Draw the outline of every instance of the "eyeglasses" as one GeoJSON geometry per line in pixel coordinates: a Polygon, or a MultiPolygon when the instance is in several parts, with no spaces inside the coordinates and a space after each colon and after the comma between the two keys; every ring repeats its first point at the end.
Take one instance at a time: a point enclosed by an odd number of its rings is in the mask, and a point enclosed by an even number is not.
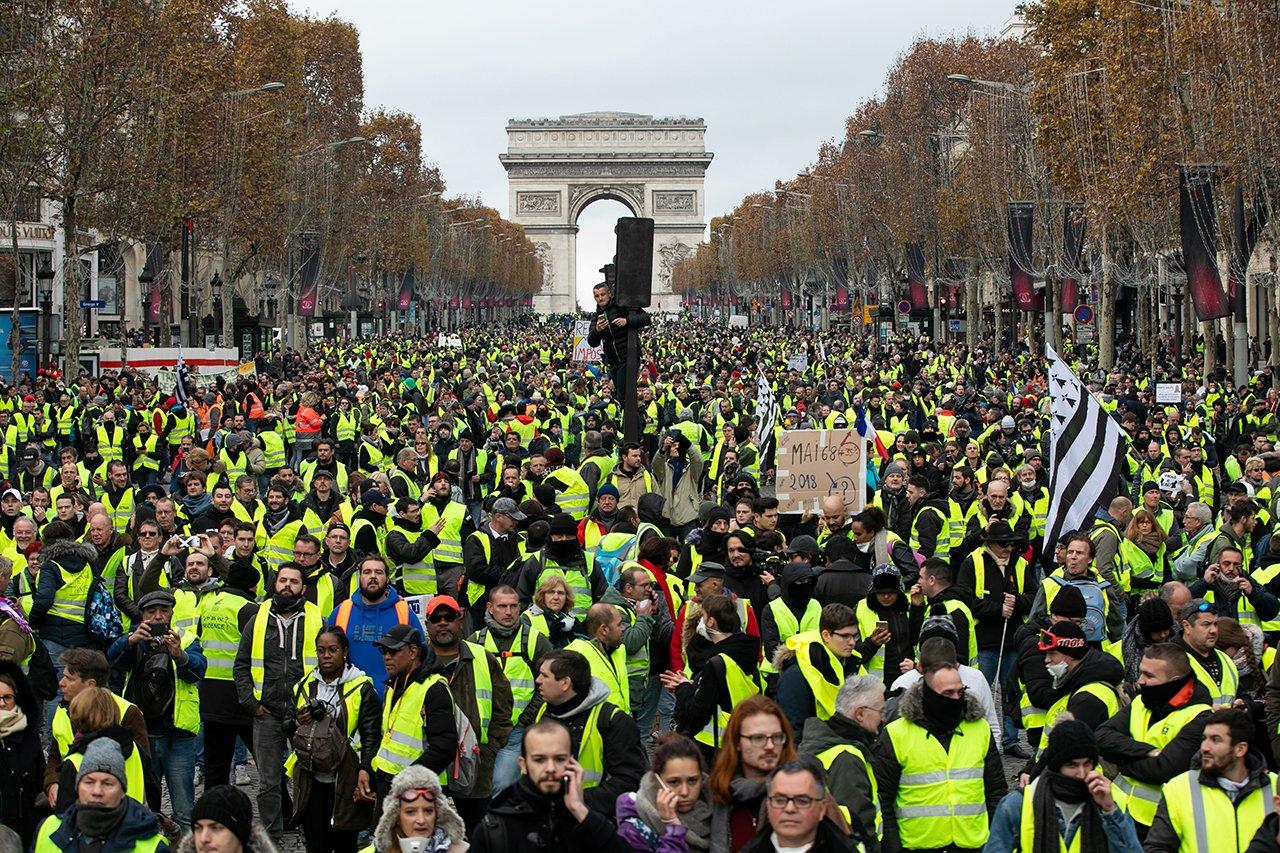
{"type": "Polygon", "coordinates": [[[856,632],[851,632],[837,631],[831,633],[836,637],[847,642],[856,642],[859,638],[859,634],[856,632]]]}
{"type": "Polygon", "coordinates": [[[306,557],[311,558],[319,556],[319,552],[304,551],[295,549],[293,553],[297,557],[306,557]]]}
{"type": "Polygon", "coordinates": [[[789,805],[793,805],[799,810],[805,810],[813,806],[819,799],[808,795],[788,796],[777,794],[770,795],[767,799],[770,806],[780,810],[785,810],[789,805]]]}
{"type": "Polygon", "coordinates": [[[780,732],[776,734],[741,735],[740,739],[747,742],[754,747],[759,747],[763,746],[767,743],[774,745],[781,746],[786,744],[788,739],[786,733],[780,732]]]}
{"type": "Polygon", "coordinates": [[[0,694],[0,706],[13,706],[16,702],[16,696],[12,693],[8,693],[6,694],[0,694]]]}
{"type": "Polygon", "coordinates": [[[438,624],[452,622],[458,619],[461,614],[450,612],[438,612],[428,616],[428,623],[438,624]]]}
{"type": "Polygon", "coordinates": [[[137,534],[139,538],[146,537],[156,537],[160,535],[158,531],[139,531],[137,534]]]}
{"type": "Polygon", "coordinates": [[[433,791],[429,789],[420,788],[416,789],[411,789],[404,792],[400,795],[401,802],[410,803],[422,799],[429,802],[435,802],[435,795],[433,791]]]}

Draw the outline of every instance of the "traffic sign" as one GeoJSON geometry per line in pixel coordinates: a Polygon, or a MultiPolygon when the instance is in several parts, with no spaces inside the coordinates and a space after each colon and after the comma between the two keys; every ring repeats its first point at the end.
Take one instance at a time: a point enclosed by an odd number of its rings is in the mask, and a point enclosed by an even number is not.
{"type": "Polygon", "coordinates": [[[1074,318],[1077,323],[1083,325],[1092,324],[1094,317],[1094,311],[1090,306],[1084,305],[1079,305],[1074,312],[1074,318]]]}
{"type": "Polygon", "coordinates": [[[911,310],[912,304],[909,300],[904,300],[897,302],[897,309],[900,314],[909,314],[911,310]]]}
{"type": "Polygon", "coordinates": [[[84,308],[101,310],[106,308],[106,300],[102,299],[96,300],[80,300],[80,307],[84,308]]]}

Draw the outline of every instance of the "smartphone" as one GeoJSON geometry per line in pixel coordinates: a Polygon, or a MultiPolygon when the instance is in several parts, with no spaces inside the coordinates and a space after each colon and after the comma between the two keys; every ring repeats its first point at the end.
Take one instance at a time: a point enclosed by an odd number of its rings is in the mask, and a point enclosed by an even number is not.
{"type": "Polygon", "coordinates": [[[889,626],[888,621],[877,621],[874,628],[878,631],[883,630],[888,630],[889,626]]]}
{"type": "Polygon", "coordinates": [[[670,788],[661,777],[654,775],[663,790],[668,790],[669,792],[670,788]]]}
{"type": "Polygon", "coordinates": [[[562,796],[567,795],[570,785],[570,776],[566,774],[562,777],[561,784],[561,792],[562,796]]]}

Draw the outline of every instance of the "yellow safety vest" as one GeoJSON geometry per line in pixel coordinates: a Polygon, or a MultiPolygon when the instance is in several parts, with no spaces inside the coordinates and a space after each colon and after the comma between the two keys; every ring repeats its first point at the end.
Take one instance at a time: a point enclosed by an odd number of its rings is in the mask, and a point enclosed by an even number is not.
{"type": "Polygon", "coordinates": [[[115,430],[109,433],[104,425],[99,424],[96,429],[99,452],[104,462],[108,463],[114,461],[123,460],[124,429],[117,424],[115,430]]]}
{"type": "MultiPolygon", "coordinates": [[[[843,663],[823,642],[819,631],[810,631],[792,636],[786,641],[787,648],[794,651],[796,663],[813,693],[815,704],[815,714],[819,720],[828,720],[834,712],[836,696],[845,679],[843,663]],[[837,679],[836,683],[830,683],[811,661],[809,651],[816,645],[826,654],[831,668],[837,679]]],[[[859,674],[865,674],[865,668],[859,667],[859,674]]]]}
{"type": "MultiPolygon", "coordinates": [[[[1130,736],[1135,740],[1149,745],[1156,749],[1161,749],[1174,740],[1185,726],[1200,715],[1211,712],[1210,706],[1200,703],[1192,704],[1174,711],[1153,726],[1143,700],[1139,695],[1130,706],[1130,736]]],[[[1116,777],[1114,784],[1124,797],[1123,807],[1134,821],[1148,827],[1153,821],[1161,796],[1160,787],[1122,774],[1116,777]]]]}
{"type": "Polygon", "coordinates": [[[588,610],[593,602],[590,577],[594,564],[591,556],[586,554],[586,573],[575,569],[565,569],[548,560],[543,550],[540,557],[541,568],[535,582],[534,587],[540,586],[544,579],[549,576],[558,576],[565,580],[571,594],[570,611],[579,622],[584,621],[588,610]]]}
{"type": "Polygon", "coordinates": [[[1205,785],[1201,783],[1199,770],[1190,770],[1175,777],[1164,785],[1162,791],[1171,824],[1180,841],[1179,853],[1233,853],[1247,849],[1266,816],[1274,811],[1273,795],[1277,786],[1277,774],[1268,772],[1262,786],[1252,790],[1236,803],[1218,784],[1205,785]]]}
{"type": "MultiPolygon", "coordinates": [[[[1025,853],[1029,853],[1035,849],[1035,831],[1034,798],[1035,790],[1040,780],[1037,778],[1029,783],[1023,793],[1023,797],[1020,822],[1020,845],[1019,850],[1025,853]]],[[[1059,850],[1063,853],[1080,853],[1081,834],[1078,830],[1073,837],[1071,845],[1067,845],[1060,834],[1059,850]]]]}
{"type": "Polygon", "coordinates": [[[1235,662],[1221,651],[1215,648],[1214,653],[1218,658],[1222,673],[1220,682],[1216,682],[1205,668],[1191,653],[1187,657],[1197,681],[1206,687],[1211,697],[1211,701],[1214,706],[1231,705],[1237,695],[1239,684],[1239,673],[1235,662]]]}
{"type": "Polygon", "coordinates": [[[135,453],[135,458],[132,468],[136,471],[146,468],[155,471],[159,471],[160,464],[157,454],[158,437],[152,432],[144,443],[140,436],[136,436],[131,440],[135,453]]]}
{"type": "Polygon", "coordinates": [[[382,737],[380,748],[371,764],[373,770],[394,775],[420,758],[424,750],[422,706],[429,688],[436,683],[448,686],[443,676],[436,674],[409,685],[391,701],[389,695],[383,705],[382,722],[382,737]]]}
{"type": "Polygon", "coordinates": [[[985,720],[963,720],[944,751],[938,740],[917,724],[903,716],[886,725],[885,729],[902,770],[894,805],[902,848],[928,849],[952,846],[976,849],[984,845],[989,834],[984,777],[985,762],[992,732],[985,720]]]}
{"type": "MultiPolygon", "coordinates": [[[[33,853],[62,853],[66,849],[53,841],[53,836],[62,826],[62,817],[53,815],[44,820],[40,827],[32,848],[33,853]]],[[[158,833],[150,837],[133,842],[130,853],[155,853],[166,840],[162,834],[158,833]]]]}
{"type": "Polygon", "coordinates": [[[630,713],[631,703],[629,680],[627,676],[625,647],[620,644],[608,658],[595,642],[585,638],[578,638],[569,643],[566,648],[583,654],[589,662],[593,676],[601,679],[609,689],[608,701],[612,703],[625,713],[630,713]]]}
{"type": "Polygon", "coordinates": [[[264,431],[257,436],[262,446],[264,461],[264,470],[268,472],[274,471],[284,467],[287,463],[287,457],[284,439],[278,431],[264,431]]]}
{"type": "MultiPolygon", "coordinates": [[[[801,632],[815,632],[819,630],[821,606],[814,598],[807,602],[805,612],[799,620],[783,600],[779,598],[770,601],[766,611],[772,614],[778,633],[780,644],[784,644],[793,636],[801,632]]],[[[761,671],[765,673],[778,672],[770,660],[766,660],[761,663],[761,671]]]]}
{"type": "Polygon", "coordinates": [[[52,568],[58,570],[61,581],[55,593],[53,602],[48,612],[49,616],[80,624],[85,623],[85,610],[94,577],[92,564],[86,564],[79,572],[69,573],[53,562],[45,562],[42,567],[42,571],[47,571],[52,568]]]}
{"type": "MultiPolygon", "coordinates": [[[[270,618],[272,603],[268,600],[260,604],[251,626],[251,641],[250,672],[253,683],[254,698],[260,701],[265,677],[265,642],[267,625],[270,618]]],[[[323,619],[317,606],[305,601],[303,613],[303,623],[299,630],[303,632],[303,648],[302,671],[305,672],[317,666],[316,643],[316,636],[323,624],[323,619]]]]}
{"type": "MultiPolygon", "coordinates": [[[[443,514],[445,523],[439,534],[440,543],[429,557],[432,561],[454,565],[460,565],[463,561],[463,553],[461,529],[467,518],[466,505],[452,501],[445,506],[443,514]]],[[[443,515],[429,501],[422,504],[422,528],[428,528],[435,524],[443,515]]]]}
{"type": "Polygon", "coordinates": [[[1071,693],[1060,697],[1050,708],[1046,714],[1040,741],[1042,745],[1047,744],[1047,738],[1057,718],[1067,707],[1071,699],[1076,695],[1083,693],[1094,696],[1106,706],[1108,719],[1119,711],[1119,702],[1115,688],[1111,685],[1104,682],[1089,682],[1071,693]]]}
{"type": "MultiPolygon", "coordinates": [[[[594,706],[590,711],[584,725],[576,757],[583,770],[583,788],[587,789],[596,787],[604,780],[603,738],[599,729],[600,717],[605,716],[606,721],[611,720],[613,715],[621,711],[607,700],[594,706]]],[[[536,719],[541,720],[546,710],[546,704],[538,710],[536,719]]]]}
{"type": "MultiPolygon", "coordinates": [[[[361,709],[363,684],[373,685],[372,678],[363,674],[351,680],[335,686],[340,694],[345,711],[345,734],[358,759],[361,745],[357,729],[361,709]]],[[[318,669],[305,674],[297,691],[296,707],[301,709],[312,695],[307,686],[319,681],[318,669]]],[[[297,752],[290,754],[284,765],[285,771],[292,774],[297,765],[297,752]]]]}
{"type": "Polygon", "coordinates": [[[504,673],[511,687],[513,698],[512,724],[516,722],[534,696],[536,689],[533,666],[536,661],[537,638],[540,632],[530,624],[522,624],[507,651],[500,651],[491,631],[487,627],[476,633],[474,639],[501,661],[504,673]]]}
{"type": "Polygon", "coordinates": [[[558,489],[557,505],[577,521],[581,521],[587,514],[590,502],[590,488],[580,475],[571,468],[561,467],[547,474],[543,482],[557,484],[564,488],[558,489]]]}
{"type": "MultiPolygon", "coordinates": [[[[194,735],[200,731],[200,704],[197,684],[185,681],[176,674],[176,664],[170,660],[169,665],[174,674],[175,692],[172,712],[174,728],[194,735]]],[[[195,630],[179,629],[175,624],[172,629],[178,635],[181,646],[186,650],[199,640],[195,630]]],[[[130,675],[127,683],[131,682],[133,677],[141,670],[135,669],[130,675]]]]}
{"type": "Polygon", "coordinates": [[[913,551],[921,552],[918,525],[920,518],[927,513],[936,515],[940,524],[934,551],[932,556],[945,560],[949,559],[951,548],[951,536],[949,522],[940,509],[931,505],[925,505],[916,515],[912,522],[910,532],[910,546],[913,551]]]}
{"type": "Polygon", "coordinates": [[[878,840],[883,840],[883,813],[879,802],[878,787],[875,774],[867,757],[861,748],[852,744],[838,744],[816,755],[817,759],[829,775],[835,761],[842,755],[847,754],[853,756],[861,765],[869,781],[870,798],[875,814],[875,820],[874,831],[878,840]]]}
{"type": "Polygon", "coordinates": [[[122,533],[127,529],[129,521],[134,511],[135,501],[133,489],[127,488],[121,493],[118,504],[112,504],[109,493],[103,492],[100,499],[110,518],[115,532],[122,533]]]}
{"type": "Polygon", "coordinates": [[[201,645],[207,660],[206,680],[233,681],[233,668],[241,634],[238,619],[239,610],[247,603],[246,599],[218,589],[204,595],[199,604],[199,632],[201,645]]]}
{"type": "MultiPolygon", "coordinates": [[[[733,709],[738,703],[751,696],[757,695],[762,692],[760,683],[743,671],[739,664],[726,654],[716,655],[723,659],[725,668],[725,680],[728,693],[729,707],[717,706],[704,726],[695,736],[695,740],[714,749],[720,746],[721,733],[727,730],[733,709]]],[[[708,672],[704,666],[703,673],[708,672]]]]}

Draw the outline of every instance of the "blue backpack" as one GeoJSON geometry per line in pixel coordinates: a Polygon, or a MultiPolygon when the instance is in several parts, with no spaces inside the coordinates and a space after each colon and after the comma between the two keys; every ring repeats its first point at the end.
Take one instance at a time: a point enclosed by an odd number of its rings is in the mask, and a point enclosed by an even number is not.
{"type": "Polygon", "coordinates": [[[595,564],[600,570],[609,586],[615,586],[619,578],[622,564],[633,558],[632,554],[637,543],[637,536],[632,534],[612,548],[605,548],[602,544],[598,546],[595,555],[595,564]]]}
{"type": "Polygon", "coordinates": [[[1100,582],[1091,578],[1068,580],[1061,577],[1051,576],[1045,579],[1061,586],[1071,585],[1079,589],[1085,601],[1086,611],[1085,621],[1082,627],[1087,641],[1097,643],[1106,640],[1107,587],[1111,585],[1105,581],[1100,582]]]}

